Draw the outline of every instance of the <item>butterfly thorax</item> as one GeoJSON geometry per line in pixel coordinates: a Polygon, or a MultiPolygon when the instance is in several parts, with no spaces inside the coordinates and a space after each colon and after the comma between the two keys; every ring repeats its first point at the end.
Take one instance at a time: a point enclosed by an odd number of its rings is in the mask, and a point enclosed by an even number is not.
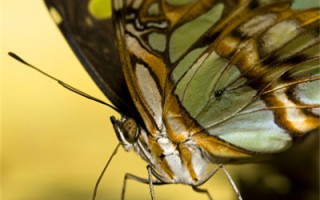
{"type": "Polygon", "coordinates": [[[119,140],[126,151],[133,150],[141,156],[160,176],[162,182],[171,183],[196,184],[199,179],[200,181],[208,167],[208,162],[203,151],[199,148],[197,148],[196,144],[192,139],[188,138],[180,137],[180,140],[173,141],[168,137],[165,126],[160,133],[160,131],[151,134],[143,128],[137,125],[132,118],[127,118],[123,116],[119,121],[112,117],[112,121],[119,140]],[[135,138],[135,141],[130,139],[135,138]]]}

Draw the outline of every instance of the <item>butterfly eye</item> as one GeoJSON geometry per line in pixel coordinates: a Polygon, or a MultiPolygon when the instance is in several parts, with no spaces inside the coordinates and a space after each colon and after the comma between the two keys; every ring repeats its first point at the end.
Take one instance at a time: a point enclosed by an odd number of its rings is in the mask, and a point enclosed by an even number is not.
{"type": "Polygon", "coordinates": [[[121,132],[122,132],[124,137],[128,143],[133,144],[136,140],[139,134],[139,130],[137,125],[135,121],[131,118],[129,118],[125,120],[121,127],[121,132]]]}
{"type": "Polygon", "coordinates": [[[113,115],[110,119],[115,131],[118,138],[124,149],[127,151],[131,150],[133,148],[133,144],[137,141],[137,139],[140,134],[140,130],[138,127],[137,123],[131,118],[127,118],[123,116],[120,120],[117,120],[113,115]]]}

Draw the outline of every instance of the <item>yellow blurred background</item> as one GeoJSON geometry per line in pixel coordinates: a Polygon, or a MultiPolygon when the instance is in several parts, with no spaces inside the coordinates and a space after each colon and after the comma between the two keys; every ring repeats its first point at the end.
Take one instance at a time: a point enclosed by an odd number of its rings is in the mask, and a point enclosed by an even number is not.
{"type": "MultiPolygon", "coordinates": [[[[117,114],[108,108],[97,103],[88,100],[65,89],[55,82],[14,60],[7,55],[7,51],[13,51],[29,62],[75,87],[105,101],[105,98],[77,60],[56,26],[51,19],[43,2],[38,0],[1,0],[0,8],[1,64],[1,118],[1,200],[72,200],[91,199],[94,185],[102,169],[117,143],[117,139],[108,117],[117,114]]],[[[97,199],[119,199],[121,192],[124,174],[128,172],[147,178],[146,163],[133,153],[128,153],[121,149],[112,162],[103,179],[99,189],[97,199]]],[[[156,199],[207,199],[205,195],[194,193],[191,187],[178,185],[155,186],[156,199]]],[[[215,199],[235,199],[232,189],[224,175],[221,171],[202,187],[208,188],[215,199]]],[[[150,199],[147,185],[129,181],[126,196],[126,200],[143,199],[150,199]]],[[[257,169],[254,164],[245,166],[227,167],[235,178],[246,170],[251,171],[246,176],[252,176],[257,169]]]]}

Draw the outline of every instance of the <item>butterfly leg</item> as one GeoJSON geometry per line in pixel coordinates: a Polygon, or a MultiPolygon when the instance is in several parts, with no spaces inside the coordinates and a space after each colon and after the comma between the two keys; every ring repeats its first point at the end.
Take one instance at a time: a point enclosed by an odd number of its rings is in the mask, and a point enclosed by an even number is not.
{"type": "Polygon", "coordinates": [[[125,192],[126,190],[127,180],[132,179],[130,180],[135,180],[135,181],[148,184],[149,182],[149,180],[147,179],[142,178],[132,174],[128,173],[126,173],[124,179],[122,191],[121,198],[121,200],[124,200],[125,192]]]}
{"type": "Polygon", "coordinates": [[[224,167],[222,164],[222,167],[221,167],[226,175],[228,179],[228,180],[232,186],[233,190],[234,190],[237,196],[237,199],[239,200],[243,200],[239,191],[236,185],[231,176],[224,167]]]}
{"type": "Polygon", "coordinates": [[[199,186],[201,186],[203,184],[213,176],[222,166],[223,165],[219,165],[217,166],[210,171],[203,180],[203,181],[198,182],[197,184],[192,186],[192,189],[197,192],[199,193],[203,193],[207,194],[209,200],[212,200],[213,199],[210,194],[208,190],[204,189],[200,189],[199,186]]]}
{"type": "Polygon", "coordinates": [[[149,186],[150,190],[151,198],[153,200],[155,199],[155,195],[153,186],[152,173],[152,167],[149,165],[147,165],[148,176],[149,182],[149,186]]]}
{"type": "Polygon", "coordinates": [[[125,192],[126,190],[127,180],[131,179],[141,183],[149,184],[150,189],[151,199],[153,200],[155,199],[154,188],[153,190],[153,185],[160,185],[165,184],[164,182],[157,180],[153,180],[152,177],[153,171],[151,166],[149,165],[147,166],[148,174],[148,179],[142,178],[132,174],[128,173],[125,174],[124,180],[121,197],[121,200],[124,200],[125,192]]]}
{"type": "Polygon", "coordinates": [[[205,193],[208,197],[209,200],[213,200],[208,190],[207,189],[203,189],[199,188],[196,186],[192,186],[192,189],[196,192],[201,193],[205,193]]]}

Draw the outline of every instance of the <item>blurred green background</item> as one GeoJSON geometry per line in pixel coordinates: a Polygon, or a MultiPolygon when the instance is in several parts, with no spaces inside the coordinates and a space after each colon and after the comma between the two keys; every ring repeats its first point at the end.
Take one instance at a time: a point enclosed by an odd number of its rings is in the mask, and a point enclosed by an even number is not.
{"type": "MultiPolygon", "coordinates": [[[[1,200],[78,200],[91,199],[94,185],[102,169],[117,143],[117,139],[109,121],[109,116],[116,114],[112,110],[83,98],[63,88],[56,83],[19,63],[7,56],[7,51],[13,51],[41,69],[98,98],[105,99],[73,54],[57,28],[52,21],[43,2],[38,0],[1,0],[0,8],[1,72],[1,139],[1,200]]],[[[317,135],[313,135],[286,154],[265,164],[255,165],[227,166],[238,184],[245,199],[255,199],[263,197],[267,199],[319,199],[318,189],[319,145],[317,135]],[[300,191],[301,195],[295,195],[296,198],[289,198],[293,191],[300,191]],[[290,179],[297,175],[304,179],[290,179]],[[289,177],[283,172],[291,172],[289,177]],[[271,198],[267,195],[276,195],[271,198]],[[301,183],[296,188],[296,183],[301,183]]],[[[146,163],[133,153],[128,153],[121,149],[111,164],[103,179],[98,192],[98,199],[119,199],[124,175],[126,171],[146,178],[146,163]]],[[[191,187],[179,185],[155,186],[156,199],[206,199],[206,196],[193,192],[191,187]]],[[[215,199],[235,199],[233,192],[223,173],[221,171],[202,187],[208,188],[215,199]]],[[[130,181],[127,190],[126,200],[143,199],[149,199],[148,186],[130,181]]],[[[306,1],[302,0],[298,3],[308,6],[306,1]]]]}

